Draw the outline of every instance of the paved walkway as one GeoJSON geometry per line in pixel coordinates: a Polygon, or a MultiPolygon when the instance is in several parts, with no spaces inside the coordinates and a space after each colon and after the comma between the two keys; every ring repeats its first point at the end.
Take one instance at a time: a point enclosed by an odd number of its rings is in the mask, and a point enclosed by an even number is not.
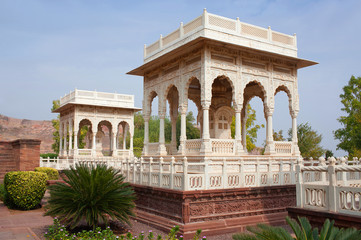
{"type": "Polygon", "coordinates": [[[36,228],[41,227],[52,224],[53,222],[52,218],[48,216],[44,217],[43,215],[44,211],[42,208],[33,210],[26,211],[14,210],[9,210],[0,200],[0,240],[40,240],[32,230],[32,228],[36,228]]]}
{"type": "MultiPolygon", "coordinates": [[[[38,240],[45,239],[41,236],[43,233],[42,228],[52,224],[53,220],[52,217],[47,216],[43,216],[44,210],[43,208],[32,210],[25,211],[15,210],[9,210],[0,200],[0,240],[38,240]]],[[[137,235],[144,231],[146,234],[151,229],[155,235],[161,234],[163,236],[168,234],[168,232],[166,233],[148,226],[139,222],[135,220],[131,220],[132,226],[131,230],[133,234],[137,235]]],[[[220,240],[231,239],[232,234],[224,234],[226,235],[213,236],[206,239],[213,240],[220,240]]]]}

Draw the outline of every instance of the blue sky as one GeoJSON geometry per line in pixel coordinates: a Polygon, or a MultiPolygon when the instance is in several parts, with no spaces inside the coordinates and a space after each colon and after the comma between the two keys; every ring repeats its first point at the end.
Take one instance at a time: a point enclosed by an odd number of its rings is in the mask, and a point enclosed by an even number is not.
{"type": "MultiPolygon", "coordinates": [[[[287,34],[297,33],[298,57],[317,61],[319,65],[299,70],[298,76],[300,100],[300,111],[297,123],[307,122],[323,136],[322,146],[336,152],[337,141],[333,137],[333,131],[341,126],[336,119],[342,115],[339,96],[351,75],[361,76],[361,0],[339,1],[333,0],[315,1],[267,0],[253,1],[209,1],[125,1],[65,0],[61,1],[49,0],[0,0],[0,113],[11,117],[38,120],[47,120],[56,117],[50,111],[52,100],[57,99],[75,88],[81,89],[123,93],[135,95],[135,105],[141,108],[142,96],[142,78],[124,74],[143,63],[143,44],[150,44],[158,39],[160,34],[166,35],[178,27],[180,22],[186,23],[202,14],[203,8],[207,8],[208,12],[235,19],[239,17],[241,21],[272,29],[287,34]]],[[[285,133],[291,127],[286,94],[276,95],[276,105],[273,122],[275,131],[282,129],[285,133]]],[[[250,103],[257,109],[259,123],[265,123],[261,109],[261,101],[256,99],[250,103]]],[[[258,144],[263,144],[265,137],[265,129],[261,129],[258,144]]],[[[338,155],[344,154],[338,150],[338,155]]]]}

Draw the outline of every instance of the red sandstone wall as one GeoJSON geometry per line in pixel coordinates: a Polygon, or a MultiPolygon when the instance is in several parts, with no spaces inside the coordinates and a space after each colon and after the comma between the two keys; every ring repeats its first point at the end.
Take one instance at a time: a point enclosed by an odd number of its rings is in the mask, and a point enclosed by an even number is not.
{"type": "Polygon", "coordinates": [[[200,228],[206,236],[240,231],[244,231],[246,226],[255,225],[258,223],[266,223],[276,225],[281,225],[285,223],[285,218],[287,214],[286,208],[296,206],[296,190],[295,185],[227,189],[188,191],[178,191],[131,184],[137,196],[136,204],[137,220],[163,230],[168,230],[175,225],[180,225],[180,233],[184,235],[186,239],[191,239],[195,231],[200,228]]]}
{"type": "Polygon", "coordinates": [[[15,170],[27,171],[34,170],[34,168],[39,166],[40,149],[40,145],[41,141],[33,139],[20,139],[13,141],[0,141],[0,179],[3,179],[5,174],[10,171],[17,171],[15,170]]]}

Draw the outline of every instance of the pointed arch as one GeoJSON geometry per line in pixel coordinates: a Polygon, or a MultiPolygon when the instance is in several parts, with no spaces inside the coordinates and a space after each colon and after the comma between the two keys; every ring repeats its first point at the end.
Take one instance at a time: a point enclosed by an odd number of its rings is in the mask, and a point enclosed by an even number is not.
{"type": "Polygon", "coordinates": [[[283,91],[284,92],[287,94],[289,103],[289,107],[290,115],[293,109],[293,97],[292,93],[286,85],[282,84],[283,85],[278,85],[274,92],[274,96],[276,96],[278,93],[283,91]]]}

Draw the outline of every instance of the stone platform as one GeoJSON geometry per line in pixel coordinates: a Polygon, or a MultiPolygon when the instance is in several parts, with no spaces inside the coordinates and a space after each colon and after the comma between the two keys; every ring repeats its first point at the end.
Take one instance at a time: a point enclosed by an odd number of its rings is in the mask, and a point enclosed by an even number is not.
{"type": "Polygon", "coordinates": [[[244,231],[246,226],[264,223],[275,225],[284,225],[287,214],[286,208],[296,206],[296,190],[295,185],[274,186],[247,188],[221,189],[212,190],[182,191],[132,184],[137,196],[136,205],[136,220],[140,221],[162,230],[169,230],[175,225],[180,225],[180,233],[184,235],[186,239],[192,237],[197,229],[202,229],[202,235],[208,236],[234,232],[244,231]]]}
{"type": "Polygon", "coordinates": [[[331,221],[334,220],[335,222],[335,226],[339,227],[340,228],[348,228],[352,227],[357,229],[361,229],[361,216],[352,215],[332,212],[328,211],[315,210],[295,207],[289,207],[291,208],[287,208],[288,214],[291,217],[296,219],[298,215],[299,216],[302,217],[306,217],[310,222],[312,226],[317,227],[320,229],[323,225],[325,220],[328,219],[331,221]]]}

